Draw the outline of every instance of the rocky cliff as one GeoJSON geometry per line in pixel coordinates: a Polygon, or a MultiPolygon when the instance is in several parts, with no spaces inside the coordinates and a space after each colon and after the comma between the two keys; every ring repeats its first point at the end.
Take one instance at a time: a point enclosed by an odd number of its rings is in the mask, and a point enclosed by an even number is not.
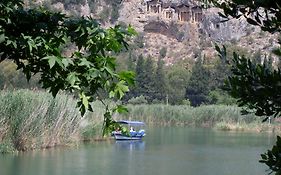
{"type": "Polygon", "coordinates": [[[214,43],[226,44],[227,43],[235,45],[251,52],[258,50],[268,53],[276,46],[277,41],[276,37],[269,37],[257,27],[252,26],[248,24],[242,19],[238,20],[234,19],[223,23],[223,19],[218,14],[219,10],[215,8],[203,8],[204,6],[197,1],[189,0],[125,0],[118,2],[107,0],[83,0],[78,2],[69,0],[67,6],[63,0],[58,1],[48,0],[33,1],[34,2],[47,5],[64,12],[71,14],[87,16],[92,16],[101,20],[102,24],[106,27],[119,23],[131,24],[138,32],[142,37],[142,47],[136,48],[136,52],[145,56],[149,55],[158,59],[160,49],[164,47],[167,51],[165,59],[166,64],[170,64],[179,59],[196,59],[196,57],[204,55],[211,58],[217,54],[214,50],[214,43]],[[118,14],[114,14],[114,9],[118,8],[118,14]],[[114,17],[117,20],[110,20],[114,17]]]}
{"type": "MultiPolygon", "coordinates": [[[[268,35],[260,30],[258,27],[251,26],[243,19],[231,19],[233,20],[223,22],[223,19],[218,15],[219,9],[215,8],[202,8],[202,19],[199,21],[180,21],[174,17],[168,18],[165,15],[165,9],[161,9],[162,11],[155,13],[147,10],[147,1],[141,0],[127,0],[125,3],[124,1],[120,10],[120,14],[119,21],[131,24],[136,28],[138,32],[143,33],[144,37],[144,43],[145,47],[140,49],[144,55],[151,55],[154,57],[158,57],[160,48],[167,48],[167,56],[165,57],[166,63],[171,63],[179,59],[195,59],[199,54],[211,57],[215,56],[217,54],[214,50],[214,43],[227,44],[232,44],[249,51],[250,53],[259,50],[269,54],[272,49],[277,46],[277,41],[275,36],[267,37],[268,35]]],[[[185,1],[162,1],[170,3],[170,7],[176,4],[182,3],[185,1]]],[[[201,4],[192,3],[202,7],[201,4]]]]}

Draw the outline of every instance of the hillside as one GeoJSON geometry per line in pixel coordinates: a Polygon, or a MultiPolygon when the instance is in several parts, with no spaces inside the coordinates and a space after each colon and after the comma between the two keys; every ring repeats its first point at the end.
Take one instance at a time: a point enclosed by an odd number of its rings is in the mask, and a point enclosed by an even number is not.
{"type": "MultiPolygon", "coordinates": [[[[168,64],[178,59],[195,58],[201,53],[201,55],[212,57],[216,54],[214,51],[214,43],[229,44],[235,45],[251,52],[255,50],[260,50],[268,54],[276,45],[277,41],[273,38],[268,38],[264,32],[261,32],[259,28],[251,26],[244,21],[243,19],[239,20],[234,19],[227,22],[221,23],[222,19],[218,16],[218,9],[214,8],[202,9],[201,20],[193,21],[180,21],[176,18],[167,16],[168,11],[174,4],[170,4],[165,10],[165,1],[163,1],[163,10],[159,13],[155,13],[147,10],[147,2],[140,0],[133,0],[135,1],[124,2],[121,11],[119,21],[132,24],[139,32],[144,34],[145,47],[141,49],[141,52],[146,55],[151,55],[154,57],[158,57],[159,49],[163,47],[167,48],[167,55],[165,59],[168,64]]],[[[194,7],[201,5],[197,3],[194,7]]]]}
{"type": "Polygon", "coordinates": [[[164,59],[167,64],[171,64],[177,60],[190,59],[195,59],[199,56],[204,56],[211,59],[216,55],[214,48],[214,43],[233,45],[238,48],[249,51],[249,53],[259,50],[268,55],[272,49],[276,46],[277,41],[276,37],[267,37],[267,34],[259,30],[259,28],[251,26],[242,19],[238,20],[234,19],[223,23],[220,23],[223,19],[218,16],[218,9],[214,8],[202,8],[203,5],[197,1],[191,0],[187,1],[181,0],[175,0],[171,1],[165,0],[117,0],[113,1],[107,0],[83,0],[79,1],[71,0],[61,0],[57,1],[51,0],[44,0],[30,1],[26,1],[27,5],[37,4],[46,6],[66,13],[70,15],[87,16],[91,16],[99,20],[106,28],[115,24],[131,24],[138,32],[140,36],[136,38],[137,42],[141,42],[141,46],[134,48],[134,51],[147,57],[149,55],[154,58],[158,58],[160,49],[165,48],[167,53],[164,59]]]}

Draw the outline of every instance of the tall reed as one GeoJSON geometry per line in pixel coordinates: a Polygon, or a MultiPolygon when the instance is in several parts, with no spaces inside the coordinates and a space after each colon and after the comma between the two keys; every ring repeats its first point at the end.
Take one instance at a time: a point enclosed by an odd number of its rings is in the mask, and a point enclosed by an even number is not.
{"type": "MultiPolygon", "coordinates": [[[[63,145],[83,140],[88,140],[101,135],[103,116],[105,109],[103,105],[98,102],[94,102],[94,112],[88,113],[83,118],[76,107],[76,101],[72,96],[64,94],[58,94],[55,99],[49,93],[40,91],[20,90],[15,91],[0,91],[0,152],[8,152],[16,150],[25,150],[37,148],[44,148],[59,145],[63,145]]],[[[257,123],[261,120],[253,115],[242,116],[240,113],[240,108],[236,106],[214,105],[196,107],[196,108],[184,105],[180,106],[163,105],[163,104],[146,105],[128,105],[129,113],[125,114],[114,115],[114,119],[140,120],[145,122],[149,125],[168,125],[172,126],[179,125],[200,126],[209,127],[229,128],[229,126],[235,124],[239,126],[245,125],[250,126],[249,123],[257,123]]]]}
{"type": "Polygon", "coordinates": [[[102,116],[102,107],[98,105],[97,110],[93,113],[89,113],[83,119],[81,116],[77,108],[75,108],[76,104],[76,100],[71,96],[62,94],[58,94],[56,98],[53,98],[48,92],[40,92],[25,90],[20,90],[16,91],[2,91],[0,94],[0,149],[2,146],[2,151],[11,147],[16,150],[24,150],[36,148],[45,148],[63,144],[64,145],[68,143],[80,140],[82,135],[87,131],[95,132],[93,128],[89,129],[89,126],[101,126],[102,116]]]}
{"type": "Polygon", "coordinates": [[[238,123],[250,123],[259,119],[253,115],[244,115],[246,116],[240,114],[240,108],[236,106],[216,105],[205,105],[198,107],[193,107],[184,105],[178,106],[156,104],[153,105],[128,105],[129,113],[125,115],[118,116],[118,118],[133,120],[140,120],[144,121],[150,125],[182,125],[199,126],[214,127],[217,123],[221,122],[238,123]]]}

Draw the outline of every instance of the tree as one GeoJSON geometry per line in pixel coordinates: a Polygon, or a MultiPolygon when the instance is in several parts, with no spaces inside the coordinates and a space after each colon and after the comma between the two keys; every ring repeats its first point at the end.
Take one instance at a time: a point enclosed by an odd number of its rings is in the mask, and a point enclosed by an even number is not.
{"type": "Polygon", "coordinates": [[[269,1],[265,0],[255,0],[249,1],[233,0],[225,1],[211,0],[207,0],[216,6],[217,7],[222,9],[224,13],[220,13],[218,14],[227,20],[228,20],[232,18],[236,18],[237,19],[243,17],[245,17],[248,23],[254,25],[260,26],[263,31],[267,31],[272,33],[277,32],[281,32],[281,13],[280,9],[281,3],[279,0],[273,0],[269,1]]]}
{"type": "Polygon", "coordinates": [[[229,64],[227,59],[216,59],[215,64],[210,66],[214,67],[211,69],[210,84],[210,92],[208,95],[208,102],[211,104],[228,104],[226,105],[233,104],[235,101],[235,99],[231,97],[230,96],[227,92],[223,90],[224,88],[225,79],[227,79],[227,77],[231,75],[231,72],[229,64]]]}
{"type": "Polygon", "coordinates": [[[198,106],[202,104],[202,103],[206,103],[208,102],[207,95],[209,94],[210,88],[209,83],[210,76],[210,72],[205,68],[203,64],[203,60],[199,57],[196,61],[196,62],[192,69],[192,73],[190,79],[186,88],[186,99],[187,97],[190,101],[192,106],[198,106]]]}
{"type": "MultiPolygon", "coordinates": [[[[271,69],[271,66],[253,61],[252,60],[234,53],[234,58],[230,61],[232,64],[232,75],[228,79],[226,87],[232,96],[238,99],[238,105],[246,107],[244,112],[255,112],[256,115],[261,116],[269,116],[274,115],[274,117],[280,116],[281,108],[281,73],[280,69],[271,69]]],[[[212,1],[215,5],[224,10],[224,14],[219,14],[229,20],[229,17],[240,18],[241,16],[245,17],[250,24],[256,25],[260,26],[262,30],[272,32],[281,32],[281,25],[279,21],[281,20],[281,13],[279,9],[280,1],[270,1],[270,2],[262,0],[240,2],[240,1],[233,0],[219,3],[215,1],[212,1]],[[270,13],[270,15],[266,14],[270,13]]],[[[221,58],[225,58],[226,56],[225,48],[223,49],[216,47],[219,53],[221,58]]],[[[274,51],[280,61],[281,52],[280,47],[274,51]]]]}
{"type": "Polygon", "coordinates": [[[135,64],[134,64],[136,59],[134,53],[133,54],[131,49],[129,52],[129,54],[127,60],[127,70],[131,71],[135,70],[135,64]]]}
{"type": "MultiPolygon", "coordinates": [[[[264,121],[269,118],[267,117],[273,115],[276,117],[280,117],[281,109],[281,71],[280,67],[277,69],[271,69],[268,65],[256,63],[252,61],[244,56],[240,56],[235,53],[232,62],[232,71],[233,75],[228,78],[228,83],[226,84],[230,93],[233,97],[238,98],[238,102],[240,106],[245,106],[257,115],[262,116],[267,116],[264,121]]],[[[265,0],[259,0],[247,1],[235,0],[225,1],[209,0],[216,6],[224,10],[224,13],[219,14],[227,20],[231,18],[236,18],[245,17],[249,24],[260,26],[263,31],[267,31],[271,33],[281,33],[281,10],[280,12],[281,1],[277,0],[273,0],[269,1],[265,0]]],[[[265,163],[270,169],[272,174],[275,171],[276,175],[281,174],[281,163],[280,151],[281,141],[280,137],[277,137],[277,143],[272,149],[267,151],[267,153],[261,155],[262,157],[261,163],[265,163]]],[[[217,47],[217,49],[221,58],[226,56],[225,48],[221,49],[217,47]]],[[[273,51],[278,58],[280,63],[281,51],[281,47],[280,47],[273,51]]]]}
{"type": "Polygon", "coordinates": [[[168,102],[171,104],[182,104],[183,100],[185,99],[185,95],[186,87],[187,86],[186,82],[188,82],[190,77],[190,72],[191,71],[187,70],[187,66],[185,65],[189,64],[185,62],[188,60],[181,60],[172,65],[167,69],[165,69],[166,78],[167,86],[168,102]]]}
{"type": "Polygon", "coordinates": [[[139,55],[139,56],[137,60],[136,67],[136,85],[134,89],[133,88],[134,96],[135,97],[136,97],[140,96],[144,94],[144,82],[143,82],[145,74],[144,76],[144,63],[145,65],[144,59],[142,55],[139,55]]]}
{"type": "MultiPolygon", "coordinates": [[[[128,85],[133,83],[133,72],[115,72],[115,58],[110,55],[109,52],[119,52],[123,48],[128,46],[125,37],[136,33],[130,26],[126,29],[122,29],[118,26],[107,29],[103,29],[93,18],[70,18],[61,13],[55,13],[42,9],[28,9],[23,7],[23,1],[19,0],[2,0],[0,3],[0,61],[7,60],[12,60],[16,65],[18,70],[22,70],[28,80],[35,74],[39,74],[42,87],[49,90],[54,97],[61,90],[65,90],[70,92],[79,94],[78,106],[82,115],[88,110],[92,111],[91,103],[100,90],[105,90],[110,98],[122,98],[128,90],[128,85]],[[62,54],[60,50],[69,40],[76,46],[76,50],[71,53],[71,57],[62,54]]],[[[104,126],[108,126],[113,122],[111,116],[112,112],[106,104],[106,112],[104,116],[104,126]]],[[[122,107],[115,109],[122,112],[122,107]]]]}
{"type": "Polygon", "coordinates": [[[154,74],[154,63],[151,56],[147,56],[149,57],[145,60],[144,69],[144,75],[143,80],[144,94],[142,94],[146,97],[147,97],[148,102],[152,102],[153,99],[155,99],[155,91],[154,74]]]}
{"type": "Polygon", "coordinates": [[[155,73],[154,82],[155,86],[154,87],[155,91],[154,98],[159,100],[161,101],[165,100],[166,96],[166,90],[167,84],[166,86],[166,81],[163,68],[164,64],[164,62],[161,57],[159,57],[157,63],[157,67],[155,73]]]}

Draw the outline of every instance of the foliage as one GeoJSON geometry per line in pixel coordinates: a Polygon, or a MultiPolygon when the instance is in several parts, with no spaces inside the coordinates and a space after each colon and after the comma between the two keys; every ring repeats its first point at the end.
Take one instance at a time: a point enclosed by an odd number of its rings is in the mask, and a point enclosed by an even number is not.
{"type": "Polygon", "coordinates": [[[216,105],[202,105],[196,108],[186,105],[178,105],[172,106],[174,105],[158,104],[142,104],[140,105],[126,105],[130,113],[118,115],[121,119],[139,120],[144,121],[147,125],[164,126],[184,125],[193,126],[201,126],[199,127],[205,126],[212,127],[216,126],[216,124],[221,122],[237,124],[235,123],[253,123],[259,120],[252,114],[247,115],[243,116],[240,113],[240,108],[236,106],[216,105]]]}
{"type": "Polygon", "coordinates": [[[275,144],[272,149],[267,151],[267,153],[261,154],[262,160],[260,160],[260,162],[266,164],[269,168],[271,172],[268,174],[275,172],[276,175],[280,175],[281,173],[281,160],[280,162],[281,156],[281,137],[279,136],[277,136],[276,146],[275,144]]]}
{"type": "Polygon", "coordinates": [[[110,98],[122,98],[128,90],[128,85],[133,83],[133,72],[115,72],[116,65],[115,58],[110,55],[109,52],[119,52],[123,47],[127,48],[128,45],[125,40],[125,37],[135,34],[135,31],[129,26],[126,30],[117,26],[107,29],[101,28],[99,24],[91,18],[70,18],[61,13],[55,13],[42,9],[24,9],[22,1],[9,1],[5,0],[0,2],[0,49],[0,61],[8,59],[14,61],[18,69],[22,70],[28,80],[35,74],[39,74],[42,87],[48,89],[54,97],[61,90],[66,90],[72,93],[76,91],[79,95],[79,100],[77,104],[80,110],[82,115],[88,110],[92,111],[91,103],[99,90],[104,90],[108,93],[110,98]],[[67,57],[61,53],[60,48],[65,44],[68,39],[78,48],[72,52],[72,57],[67,57]]]}
{"type": "Polygon", "coordinates": [[[259,50],[253,54],[253,59],[252,57],[253,64],[261,64],[262,63],[262,59],[261,50],[259,50]]]}
{"type": "MultiPolygon", "coordinates": [[[[229,77],[226,85],[226,89],[230,91],[230,94],[234,97],[238,99],[239,106],[245,106],[251,110],[255,110],[255,114],[259,116],[269,116],[273,115],[277,117],[281,110],[281,96],[280,92],[281,86],[281,74],[280,69],[276,70],[270,68],[272,67],[265,64],[255,64],[243,56],[239,56],[235,52],[232,66],[232,71],[233,75],[229,77]]],[[[226,54],[224,50],[217,47],[218,52],[220,53],[220,57],[224,58],[226,54]]]]}
{"type": "Polygon", "coordinates": [[[182,105],[185,105],[190,106],[191,104],[191,102],[187,99],[186,99],[182,101],[182,105]]]}
{"type": "Polygon", "coordinates": [[[152,102],[153,98],[154,100],[155,90],[155,82],[153,81],[154,79],[154,60],[153,62],[152,57],[149,56],[145,61],[143,69],[143,79],[142,81],[144,85],[143,89],[144,93],[144,97],[145,95],[147,98],[148,102],[152,102]]]}
{"type": "MultiPolygon", "coordinates": [[[[247,106],[247,111],[251,110],[257,115],[265,115],[267,116],[264,121],[268,119],[268,116],[274,115],[274,117],[280,117],[281,109],[281,69],[272,69],[272,63],[266,61],[262,64],[255,60],[253,61],[244,56],[239,56],[238,54],[234,53],[232,68],[233,75],[228,78],[227,87],[230,93],[233,97],[238,98],[238,102],[240,106],[247,106]]],[[[271,33],[281,32],[281,10],[280,12],[281,1],[277,0],[268,1],[266,0],[258,0],[248,1],[234,0],[226,1],[208,0],[216,6],[222,9],[224,12],[219,14],[227,20],[231,18],[239,18],[242,16],[246,19],[249,24],[253,25],[260,26],[262,31],[267,31],[271,33]]],[[[276,174],[281,174],[280,169],[280,164],[281,160],[280,153],[280,137],[278,137],[277,142],[273,149],[268,151],[267,154],[263,154],[261,162],[266,164],[270,168],[272,172],[276,172],[276,174]]],[[[278,62],[280,62],[281,52],[281,47],[279,47],[272,52],[278,57],[278,62]]],[[[221,57],[225,57],[225,48],[221,49],[216,47],[221,57]]],[[[281,44],[280,40],[278,44],[281,44]]]]}
{"type": "Polygon", "coordinates": [[[164,62],[161,57],[159,57],[157,63],[157,65],[155,73],[154,87],[155,91],[154,95],[154,99],[156,99],[160,101],[163,101],[166,97],[167,92],[166,87],[166,81],[163,68],[164,66],[164,62]]]}
{"type": "Polygon", "coordinates": [[[144,94],[143,89],[144,89],[144,85],[143,81],[144,77],[144,67],[145,61],[142,55],[139,55],[138,59],[137,60],[135,72],[136,72],[136,79],[135,77],[136,82],[136,86],[134,90],[134,95],[132,96],[141,96],[139,95],[144,94]]]}
{"type": "MultiPolygon", "coordinates": [[[[273,115],[276,117],[281,113],[281,96],[280,91],[281,73],[280,69],[273,69],[271,59],[264,59],[263,63],[260,62],[260,56],[261,54],[258,50],[253,61],[244,56],[240,56],[236,53],[233,54],[233,58],[231,61],[233,75],[230,76],[226,86],[232,96],[238,99],[239,106],[245,106],[248,110],[246,112],[251,111],[260,116],[264,115],[269,116],[273,115]]],[[[215,0],[209,0],[212,2],[218,7],[224,10],[224,13],[219,14],[227,20],[229,20],[229,17],[239,18],[242,16],[246,18],[249,24],[260,26],[263,31],[276,32],[280,32],[280,16],[281,14],[279,8],[280,2],[275,0],[268,3],[268,1],[257,1],[259,0],[244,2],[235,0],[224,2],[219,2],[215,0]]],[[[217,45],[216,48],[221,58],[226,58],[226,48],[221,49],[217,45]]],[[[281,54],[280,48],[277,48],[274,52],[280,61],[281,54]]]]}
{"type": "Polygon", "coordinates": [[[38,83],[38,76],[32,76],[28,83],[26,79],[26,78],[22,72],[16,70],[16,66],[13,62],[9,61],[3,61],[0,65],[0,89],[12,89],[27,88],[32,89],[37,88],[37,90],[40,86],[38,83]]]}
{"type": "Polygon", "coordinates": [[[270,0],[272,1],[264,0],[243,1],[239,0],[221,1],[215,0],[208,0],[212,3],[217,7],[221,8],[223,11],[223,13],[218,13],[227,20],[231,19],[230,18],[230,17],[235,18],[245,17],[248,23],[254,25],[260,26],[263,31],[267,31],[272,33],[277,32],[281,32],[281,13],[280,9],[281,3],[279,0],[270,0]]]}
{"type": "Polygon", "coordinates": [[[136,70],[135,69],[135,63],[136,59],[134,54],[133,53],[131,49],[129,52],[129,55],[127,61],[127,70],[132,71],[136,70]]]}
{"type": "Polygon", "coordinates": [[[190,74],[191,74],[189,70],[188,71],[185,66],[189,63],[186,63],[182,61],[168,67],[165,71],[166,77],[167,92],[168,96],[169,104],[181,104],[182,100],[186,99],[185,98],[185,94],[187,83],[189,82],[190,74]]]}
{"type": "Polygon", "coordinates": [[[135,105],[140,104],[147,104],[148,102],[144,96],[142,95],[138,97],[134,97],[128,100],[128,103],[131,104],[135,105]]]}
{"type": "Polygon", "coordinates": [[[205,67],[204,66],[202,62],[203,62],[201,58],[197,58],[196,62],[192,69],[192,73],[190,79],[186,88],[186,99],[187,97],[190,101],[192,106],[198,106],[204,103],[207,103],[208,101],[207,96],[210,90],[210,85],[209,87],[210,82],[210,78],[209,80],[210,75],[210,71],[205,67]]]}

